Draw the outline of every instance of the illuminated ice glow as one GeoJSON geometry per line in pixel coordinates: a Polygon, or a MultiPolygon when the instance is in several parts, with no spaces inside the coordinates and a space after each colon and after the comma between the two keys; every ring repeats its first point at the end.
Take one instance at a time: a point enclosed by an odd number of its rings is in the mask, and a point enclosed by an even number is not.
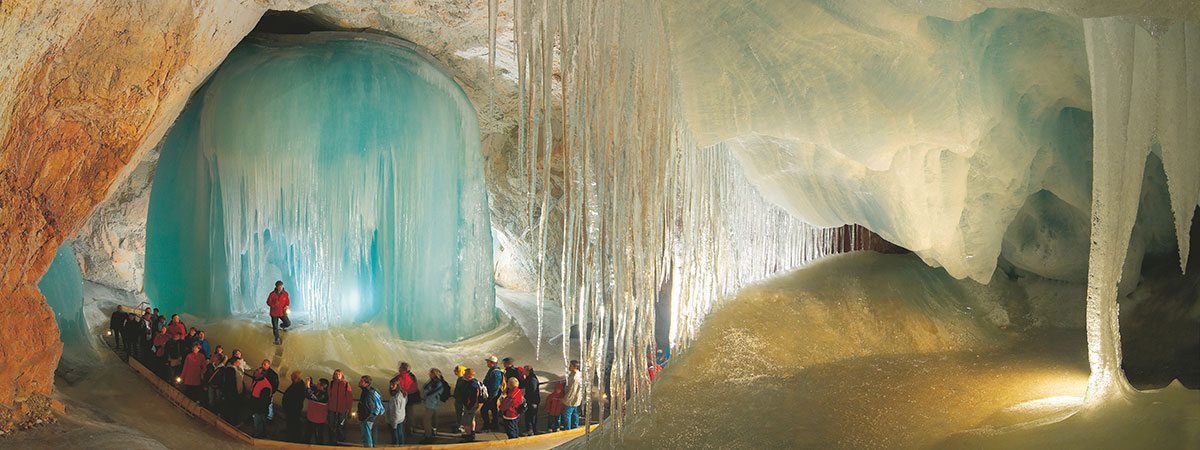
{"type": "Polygon", "coordinates": [[[334,33],[249,38],[239,45],[189,104],[164,141],[152,194],[147,230],[146,294],[163,310],[213,318],[229,316],[266,320],[265,298],[277,279],[285,283],[292,299],[291,315],[314,328],[369,322],[387,326],[403,339],[457,340],[489,329],[496,322],[490,229],[476,112],[458,85],[440,69],[401,42],[385,38],[334,33]]]}
{"type": "Polygon", "coordinates": [[[83,314],[83,280],[73,247],[69,241],[60,246],[50,266],[38,283],[38,287],[45,297],[48,305],[53,309],[55,318],[64,347],[64,358],[85,357],[87,349],[88,330],[83,314]]]}

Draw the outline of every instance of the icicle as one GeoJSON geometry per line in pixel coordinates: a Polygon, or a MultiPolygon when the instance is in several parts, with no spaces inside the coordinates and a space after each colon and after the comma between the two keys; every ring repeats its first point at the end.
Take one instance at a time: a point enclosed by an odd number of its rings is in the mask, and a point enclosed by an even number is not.
{"type": "Polygon", "coordinates": [[[1190,231],[1194,213],[1200,199],[1200,24],[1188,23],[1171,26],[1158,37],[1159,45],[1156,57],[1160,65],[1158,82],[1160,91],[1157,103],[1159,122],[1157,135],[1170,196],[1171,207],[1174,215],[1181,270],[1186,272],[1190,245],[1190,231]]]}
{"type": "Polygon", "coordinates": [[[655,303],[661,286],[670,280],[673,351],[688,345],[704,316],[715,304],[750,283],[854,246],[841,243],[845,230],[817,230],[762,199],[725,147],[698,149],[682,125],[673,120],[678,114],[677,85],[671,77],[663,13],[657,3],[613,0],[515,2],[514,11],[520,117],[518,180],[528,188],[527,241],[536,247],[538,265],[537,302],[561,301],[564,334],[576,327],[579,339],[562,339],[562,359],[581,359],[588,394],[601,391],[609,396],[584,402],[584,415],[592,413],[593,401],[604,400],[619,436],[624,415],[645,409],[649,383],[645,371],[647,352],[654,347],[655,303]],[[562,243],[551,242],[550,232],[561,230],[562,243]],[[553,257],[558,258],[558,280],[553,280],[553,257]]]}

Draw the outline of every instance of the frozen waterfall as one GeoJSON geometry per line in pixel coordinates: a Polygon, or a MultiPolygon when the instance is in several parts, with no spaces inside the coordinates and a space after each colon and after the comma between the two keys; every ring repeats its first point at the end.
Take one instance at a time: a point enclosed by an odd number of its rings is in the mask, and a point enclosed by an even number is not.
{"type": "Polygon", "coordinates": [[[253,36],[237,47],[187,107],[164,142],[152,194],[147,230],[146,294],[165,312],[184,312],[209,317],[230,316],[266,320],[266,297],[276,279],[283,280],[291,295],[293,315],[315,328],[365,322],[385,324],[403,339],[457,340],[483,332],[495,323],[491,236],[476,112],[458,84],[417,51],[398,40],[368,34],[316,33],[306,36],[253,36]]]}

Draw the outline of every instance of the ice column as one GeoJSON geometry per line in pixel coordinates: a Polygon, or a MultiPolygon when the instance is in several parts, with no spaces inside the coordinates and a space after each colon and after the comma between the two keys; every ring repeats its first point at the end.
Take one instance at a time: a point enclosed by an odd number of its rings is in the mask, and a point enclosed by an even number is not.
{"type": "Polygon", "coordinates": [[[476,113],[458,84],[426,58],[398,40],[363,34],[315,33],[310,35],[253,37],[237,47],[188,106],[165,141],[151,197],[147,249],[147,295],[165,311],[266,320],[265,298],[277,278],[284,281],[292,295],[292,314],[316,327],[368,322],[386,325],[405,339],[456,340],[484,331],[495,323],[490,226],[476,113]]]}
{"type": "Polygon", "coordinates": [[[1172,23],[1166,20],[1114,17],[1084,20],[1093,99],[1094,131],[1092,222],[1087,295],[1087,337],[1091,372],[1087,397],[1089,404],[1098,404],[1109,398],[1123,395],[1131,389],[1122,372],[1118,320],[1117,287],[1137,213],[1146,158],[1154,143],[1160,145],[1175,217],[1182,265],[1186,263],[1190,223],[1197,199],[1200,174],[1197,170],[1200,118],[1200,30],[1196,24],[1172,23]]]}

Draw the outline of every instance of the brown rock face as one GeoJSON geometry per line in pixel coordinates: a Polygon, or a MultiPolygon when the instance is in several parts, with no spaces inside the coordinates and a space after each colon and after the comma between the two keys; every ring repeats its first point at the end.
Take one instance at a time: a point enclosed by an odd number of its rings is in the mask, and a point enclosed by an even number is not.
{"type": "MultiPolygon", "coordinates": [[[[52,312],[36,286],[62,241],[78,228],[148,141],[156,141],[181,108],[183,101],[201,80],[198,70],[211,71],[259,16],[243,20],[200,21],[204,15],[214,16],[219,7],[244,16],[253,9],[218,1],[180,1],[102,0],[83,11],[50,2],[33,7],[29,17],[54,16],[38,9],[59,8],[62,14],[86,14],[78,29],[53,43],[39,56],[29,57],[12,85],[2,87],[15,99],[0,116],[8,119],[0,146],[0,277],[0,365],[0,405],[11,405],[33,394],[49,393],[62,347],[52,312]]],[[[0,23],[4,27],[14,26],[23,18],[11,17],[0,23]]]]}

